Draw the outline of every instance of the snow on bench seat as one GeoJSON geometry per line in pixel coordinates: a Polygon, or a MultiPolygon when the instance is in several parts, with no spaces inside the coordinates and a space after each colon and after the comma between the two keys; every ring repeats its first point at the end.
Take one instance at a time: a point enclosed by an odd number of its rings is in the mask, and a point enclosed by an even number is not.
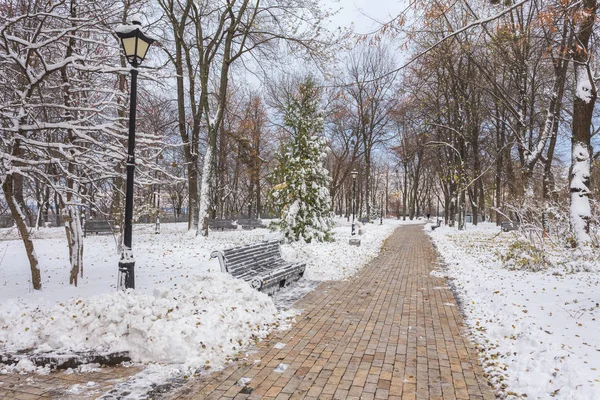
{"type": "Polygon", "coordinates": [[[237,278],[242,279],[250,283],[251,286],[259,291],[271,294],[297,280],[303,276],[306,266],[306,262],[288,262],[281,257],[280,244],[279,240],[271,240],[227,249],[220,251],[219,250],[211,252],[211,258],[218,258],[219,260],[222,272],[226,272],[237,278]]]}

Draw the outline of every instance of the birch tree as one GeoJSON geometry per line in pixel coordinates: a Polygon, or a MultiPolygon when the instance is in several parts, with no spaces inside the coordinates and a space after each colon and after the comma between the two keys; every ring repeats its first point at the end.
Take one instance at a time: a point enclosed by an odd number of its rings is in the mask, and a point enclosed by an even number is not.
{"type": "Polygon", "coordinates": [[[589,225],[591,217],[590,198],[590,172],[592,150],[590,140],[593,111],[597,97],[597,90],[591,65],[592,53],[591,40],[596,19],[598,5],[596,0],[584,0],[578,3],[576,11],[573,15],[573,23],[576,29],[574,47],[572,51],[575,77],[575,95],[573,101],[572,137],[572,149],[570,174],[570,192],[571,220],[577,245],[581,247],[590,245],[589,225]]]}

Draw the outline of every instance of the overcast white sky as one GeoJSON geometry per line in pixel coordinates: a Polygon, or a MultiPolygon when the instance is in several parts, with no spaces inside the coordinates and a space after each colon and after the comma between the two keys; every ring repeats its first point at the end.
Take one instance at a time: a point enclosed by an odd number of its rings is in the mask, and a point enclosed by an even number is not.
{"type": "Polygon", "coordinates": [[[378,28],[381,22],[386,22],[396,16],[405,9],[406,0],[327,0],[333,9],[341,8],[340,12],[331,20],[337,25],[342,26],[348,26],[353,22],[356,33],[364,34],[369,33],[378,28]]]}

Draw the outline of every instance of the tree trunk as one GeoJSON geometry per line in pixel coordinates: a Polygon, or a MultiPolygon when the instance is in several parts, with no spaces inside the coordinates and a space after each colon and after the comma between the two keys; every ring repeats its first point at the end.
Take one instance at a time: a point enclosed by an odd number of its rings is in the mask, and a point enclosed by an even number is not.
{"type": "Polygon", "coordinates": [[[260,178],[259,171],[260,167],[261,166],[257,165],[257,170],[254,177],[255,182],[254,183],[256,199],[255,204],[256,202],[256,218],[259,219],[261,218],[262,209],[261,199],[261,195],[260,178]]]}
{"type": "MultiPolygon", "coordinates": [[[[27,226],[31,226],[33,221],[31,215],[30,211],[25,202],[23,193],[24,189],[23,177],[17,174],[13,175],[11,184],[12,188],[13,198],[16,204],[22,212],[24,222],[27,226]]],[[[15,145],[13,149],[13,154],[15,158],[20,158],[23,153],[23,150],[20,145],[15,145]]]]}
{"type": "Polygon", "coordinates": [[[590,165],[592,150],[590,140],[592,117],[597,94],[592,74],[589,57],[592,53],[589,48],[590,39],[595,21],[597,4],[596,0],[583,0],[581,13],[574,13],[577,17],[575,46],[573,53],[575,72],[575,95],[573,104],[572,133],[572,158],[570,172],[571,220],[577,246],[586,246],[590,244],[589,225],[591,217],[590,200],[590,165]]]}
{"type": "Polygon", "coordinates": [[[460,193],[459,197],[458,216],[458,229],[460,230],[464,230],[466,221],[465,222],[466,212],[466,195],[465,190],[461,190],[460,193]]]}
{"type": "Polygon", "coordinates": [[[403,220],[406,221],[407,207],[408,185],[407,178],[408,170],[408,166],[406,162],[403,163],[404,175],[404,187],[402,203],[402,212],[403,220]]]}
{"type": "Polygon", "coordinates": [[[365,149],[365,173],[364,178],[365,194],[364,198],[366,202],[366,218],[370,220],[371,212],[370,186],[371,184],[371,158],[370,149],[365,149]]]}
{"type": "Polygon", "coordinates": [[[214,148],[216,145],[216,133],[213,129],[209,131],[209,139],[205,156],[202,176],[200,198],[200,202],[198,216],[198,223],[197,234],[206,237],[208,236],[208,224],[210,207],[211,205],[210,196],[212,189],[212,182],[214,170],[213,165],[214,159],[214,148]]]}
{"type": "MultiPolygon", "coordinates": [[[[73,178],[76,174],[75,166],[72,162],[68,162],[67,169],[70,175],[67,179],[66,203],[61,200],[62,210],[66,235],[69,248],[69,256],[71,268],[70,272],[69,283],[77,287],[79,274],[83,275],[83,231],[82,231],[78,205],[72,205],[73,193],[77,192],[76,188],[77,184],[73,178]]],[[[66,66],[60,69],[61,75],[64,107],[68,110],[74,108],[73,103],[72,94],[70,90],[70,81],[66,66]]],[[[72,56],[75,41],[74,37],[70,37],[68,43],[65,54],[65,60],[72,56]]],[[[70,5],[70,14],[74,21],[77,17],[75,2],[71,0],[70,5]]],[[[68,121],[73,120],[77,111],[67,111],[63,118],[68,121]]],[[[74,140],[73,132],[69,129],[67,140],[70,145],[74,140]]],[[[73,152],[70,156],[74,156],[73,152]]]]}
{"type": "Polygon", "coordinates": [[[479,133],[478,129],[474,129],[472,136],[473,170],[473,174],[474,186],[472,190],[473,197],[471,198],[472,216],[472,222],[474,226],[478,224],[480,210],[479,207],[480,198],[479,197],[479,187],[482,178],[479,176],[481,172],[481,166],[479,150],[479,133]]]}
{"type": "MultiPolygon", "coordinates": [[[[503,121],[497,129],[496,138],[497,148],[495,175],[495,179],[494,183],[495,187],[495,205],[496,209],[495,216],[495,221],[497,225],[501,225],[502,216],[501,212],[502,204],[502,178],[504,154],[505,136],[505,122],[503,121]]],[[[496,116],[500,115],[497,111],[496,116]]],[[[499,117],[496,121],[500,121],[499,117]]]]}
{"type": "Polygon", "coordinates": [[[39,263],[35,252],[33,243],[30,237],[25,220],[25,216],[19,204],[14,197],[13,182],[13,175],[10,174],[5,177],[2,187],[7,203],[11,211],[11,213],[23,242],[26,251],[30,266],[32,285],[35,290],[41,290],[42,288],[41,275],[39,267],[39,263]]]}
{"type": "MultiPolygon", "coordinates": [[[[555,183],[551,168],[552,168],[554,153],[556,145],[564,95],[569,62],[568,58],[561,58],[559,54],[555,61],[555,75],[557,79],[555,114],[552,123],[552,131],[546,158],[544,162],[543,187],[542,195],[545,202],[551,200],[550,195],[555,193],[555,183]]],[[[573,36],[570,26],[569,21],[565,18],[561,46],[569,48],[572,46],[573,36]]]]}
{"type": "Polygon", "coordinates": [[[79,209],[77,205],[67,204],[64,211],[65,213],[65,226],[66,234],[69,246],[69,255],[71,267],[69,281],[71,285],[78,286],[78,276],[83,277],[83,252],[84,248],[83,233],[79,209]]]}

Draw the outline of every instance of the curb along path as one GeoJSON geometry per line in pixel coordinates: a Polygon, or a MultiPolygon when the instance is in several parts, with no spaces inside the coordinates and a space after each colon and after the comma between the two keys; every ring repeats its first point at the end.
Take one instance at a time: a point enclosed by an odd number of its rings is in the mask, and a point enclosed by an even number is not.
{"type": "Polygon", "coordinates": [[[439,399],[492,399],[496,398],[485,382],[475,349],[466,336],[461,315],[451,292],[444,279],[431,276],[430,271],[437,267],[436,254],[422,226],[399,227],[385,244],[379,256],[352,278],[342,282],[325,282],[294,306],[304,310],[291,330],[276,333],[258,346],[258,352],[250,355],[249,365],[233,365],[222,371],[189,383],[171,398],[172,400],[229,399],[439,399]]]}

